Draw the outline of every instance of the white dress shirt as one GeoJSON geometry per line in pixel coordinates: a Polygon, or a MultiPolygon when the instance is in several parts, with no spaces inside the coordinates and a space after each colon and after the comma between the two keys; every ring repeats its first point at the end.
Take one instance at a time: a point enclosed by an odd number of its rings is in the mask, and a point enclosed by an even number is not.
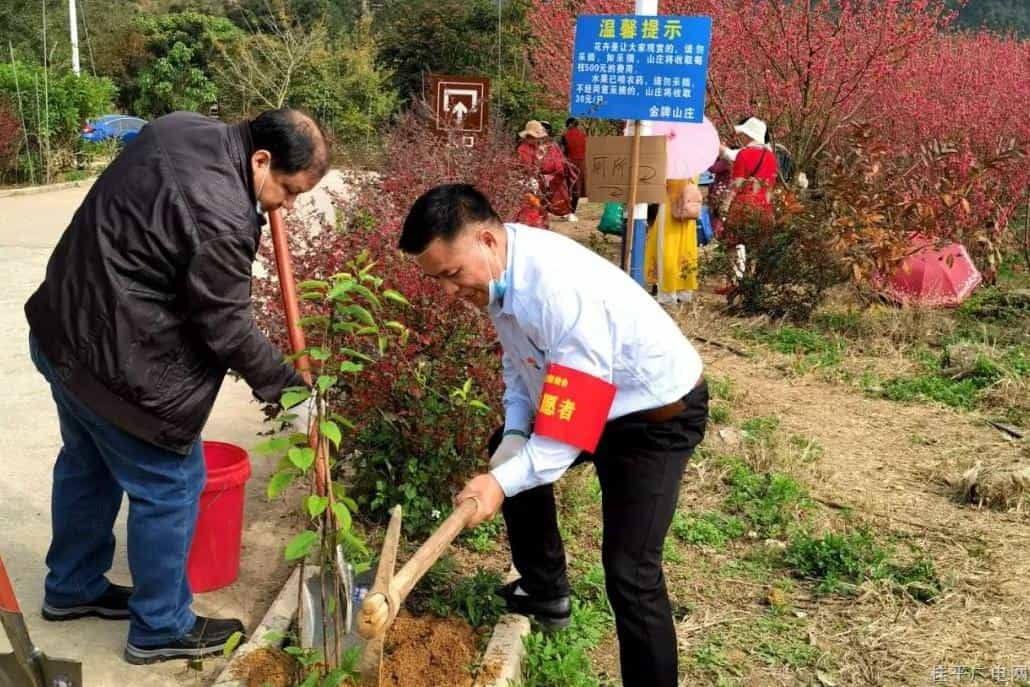
{"type": "MultiPolygon", "coordinates": [[[[556,363],[602,379],[617,387],[608,420],[639,411],[665,406],[685,396],[699,381],[703,367],[700,357],[677,325],[653,298],[617,266],[572,240],[551,231],[507,223],[507,288],[502,300],[489,306],[489,314],[503,347],[505,430],[518,430],[529,434],[538,408],[548,364],[556,363]]],[[[537,486],[556,481],[580,454],[578,447],[533,433],[521,452],[491,471],[508,497],[537,486]]]]}

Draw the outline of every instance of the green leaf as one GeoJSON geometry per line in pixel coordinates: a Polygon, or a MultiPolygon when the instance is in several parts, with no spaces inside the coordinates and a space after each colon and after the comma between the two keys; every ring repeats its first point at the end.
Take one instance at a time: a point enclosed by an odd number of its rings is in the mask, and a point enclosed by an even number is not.
{"type": "Polygon", "coordinates": [[[324,512],[328,506],[329,502],[329,498],[325,496],[309,495],[305,501],[307,509],[311,518],[316,518],[324,512]]]}
{"type": "Polygon", "coordinates": [[[358,330],[359,326],[353,322],[341,322],[334,324],[332,328],[334,333],[344,332],[348,334],[352,334],[358,330]]]}
{"type": "Polygon", "coordinates": [[[341,279],[336,281],[332,288],[328,294],[327,298],[331,300],[338,300],[359,285],[357,283],[349,279],[341,279]]]}
{"type": "Polygon", "coordinates": [[[350,430],[356,430],[356,425],[352,421],[338,413],[332,413],[329,417],[333,420],[338,424],[350,430]]]}
{"type": "Polygon", "coordinates": [[[243,636],[243,632],[235,631],[227,640],[223,648],[223,657],[228,659],[238,646],[243,636]]]}
{"type": "Polygon", "coordinates": [[[381,334],[378,338],[378,349],[381,355],[384,355],[388,347],[389,343],[389,338],[381,334]]]}
{"type": "Polygon", "coordinates": [[[338,381],[338,377],[329,375],[320,375],[316,382],[318,389],[323,393],[328,389],[335,385],[338,381]]]}
{"type": "Polygon", "coordinates": [[[280,644],[285,638],[285,633],[281,631],[269,631],[262,636],[262,641],[269,644],[280,644]]]}
{"type": "Polygon", "coordinates": [[[399,322],[394,320],[385,322],[385,326],[388,328],[397,332],[402,335],[406,333],[408,330],[406,326],[399,322]]]}
{"type": "Polygon", "coordinates": [[[300,300],[322,300],[323,298],[322,294],[315,292],[304,292],[299,297],[300,300]]]}
{"type": "Polygon", "coordinates": [[[338,450],[342,439],[342,434],[338,425],[334,422],[330,420],[325,420],[320,423],[321,433],[333,443],[338,450]]]}
{"type": "Polygon", "coordinates": [[[320,676],[320,672],[316,670],[311,671],[306,678],[298,687],[317,687],[320,676]]]}
{"type": "Polygon", "coordinates": [[[377,325],[375,319],[372,315],[365,307],[358,305],[348,305],[348,306],[341,308],[341,313],[352,317],[362,323],[371,326],[377,325]]]}
{"type": "Polygon", "coordinates": [[[292,538],[285,548],[284,554],[287,561],[293,561],[303,558],[308,555],[311,549],[318,540],[318,536],[316,532],[309,530],[305,530],[292,538]]]}
{"type": "Polygon", "coordinates": [[[323,361],[329,359],[331,353],[321,348],[310,348],[309,353],[310,357],[318,361],[323,361]]]}
{"type": "Polygon", "coordinates": [[[361,372],[364,368],[364,366],[360,364],[347,361],[343,361],[340,366],[340,373],[356,373],[361,372]]]}
{"type": "Polygon", "coordinates": [[[286,450],[290,445],[290,440],[286,437],[275,437],[259,444],[252,449],[253,452],[262,455],[268,455],[280,453],[286,450]]]}
{"type": "Polygon", "coordinates": [[[354,284],[353,290],[363,296],[368,301],[378,307],[381,305],[379,298],[370,290],[361,284],[354,284]]]}
{"type": "Polygon", "coordinates": [[[267,495],[269,500],[274,500],[287,487],[293,482],[297,474],[293,469],[283,469],[273,475],[268,484],[267,489],[267,495]]]}
{"type": "Polygon", "coordinates": [[[304,473],[313,465],[315,458],[315,450],[309,447],[293,447],[288,452],[288,456],[291,463],[304,473]]]}
{"type": "Polygon", "coordinates": [[[337,531],[337,543],[343,544],[363,556],[367,556],[369,553],[367,547],[364,542],[351,532],[342,529],[337,531]]]}
{"type": "Polygon", "coordinates": [[[317,327],[320,329],[325,328],[329,322],[329,318],[324,315],[314,315],[301,318],[298,323],[303,328],[313,328],[317,327]]]}
{"type": "Polygon", "coordinates": [[[352,525],[352,517],[350,511],[342,502],[338,501],[332,504],[332,509],[337,521],[337,527],[339,531],[350,532],[352,525]]]}
{"type": "Polygon", "coordinates": [[[337,495],[337,501],[345,505],[352,513],[357,512],[358,508],[357,503],[351,498],[347,496],[343,495],[337,495]]]}
{"type": "Polygon", "coordinates": [[[372,334],[376,334],[380,331],[377,326],[371,325],[373,326],[365,326],[361,327],[355,331],[355,336],[364,336],[372,334]]]}
{"type": "Polygon", "coordinates": [[[300,282],[297,286],[298,289],[303,290],[319,289],[324,290],[329,288],[329,283],[322,280],[307,280],[300,282]]]}
{"type": "Polygon", "coordinates": [[[284,409],[288,409],[298,405],[310,397],[310,392],[306,387],[302,390],[295,390],[284,393],[281,399],[281,404],[284,409]]]}
{"type": "Polygon", "coordinates": [[[295,646],[290,646],[282,648],[285,653],[299,659],[301,657],[305,655],[305,649],[295,646]]]}
{"type": "Polygon", "coordinates": [[[386,299],[403,305],[410,305],[409,301],[398,291],[391,289],[387,289],[382,292],[382,296],[386,299]]]}
{"type": "Polygon", "coordinates": [[[367,355],[356,350],[348,348],[340,348],[339,351],[342,355],[367,362],[374,362],[374,359],[367,355]]]}
{"type": "Polygon", "coordinates": [[[343,683],[343,679],[347,677],[347,671],[341,667],[335,667],[329,673],[322,682],[321,687],[340,687],[343,683]]]}
{"type": "Polygon", "coordinates": [[[472,408],[484,412],[489,412],[490,408],[482,402],[478,400],[471,400],[468,405],[472,408]]]}
{"type": "Polygon", "coordinates": [[[291,445],[300,446],[309,445],[309,437],[306,433],[302,432],[293,432],[289,437],[289,441],[291,445]]]}
{"type": "Polygon", "coordinates": [[[468,378],[465,382],[462,388],[465,396],[467,396],[471,392],[472,386],[472,379],[468,378]]]}

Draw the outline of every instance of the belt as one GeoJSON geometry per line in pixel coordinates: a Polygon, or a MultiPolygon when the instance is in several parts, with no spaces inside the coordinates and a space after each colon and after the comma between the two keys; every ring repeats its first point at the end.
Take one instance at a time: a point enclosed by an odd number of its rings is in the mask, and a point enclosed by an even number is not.
{"type": "MultiPolygon", "coordinates": [[[[681,398],[669,404],[656,408],[638,412],[636,415],[646,422],[653,424],[667,422],[680,414],[686,410],[687,406],[686,402],[681,398]]],[[[695,385],[692,390],[701,386],[706,381],[703,375],[695,385]]]]}

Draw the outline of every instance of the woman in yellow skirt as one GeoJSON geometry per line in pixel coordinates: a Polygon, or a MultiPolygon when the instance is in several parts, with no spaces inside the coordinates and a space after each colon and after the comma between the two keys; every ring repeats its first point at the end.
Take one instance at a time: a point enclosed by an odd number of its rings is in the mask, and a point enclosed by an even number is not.
{"type": "Polygon", "coordinates": [[[697,227],[701,212],[702,196],[696,177],[689,179],[668,179],[666,201],[659,206],[658,214],[647,235],[645,254],[645,275],[649,285],[657,285],[657,299],[662,305],[689,301],[698,287],[698,260],[697,227]]]}

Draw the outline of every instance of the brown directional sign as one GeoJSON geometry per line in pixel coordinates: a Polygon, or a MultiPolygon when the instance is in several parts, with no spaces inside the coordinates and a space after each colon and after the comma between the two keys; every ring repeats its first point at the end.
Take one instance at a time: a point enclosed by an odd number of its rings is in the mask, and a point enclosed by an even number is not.
{"type": "MultiPolygon", "coordinates": [[[[631,175],[632,136],[590,136],[587,140],[587,154],[586,167],[587,197],[593,202],[628,202],[631,175]]],[[[665,203],[666,185],[666,136],[641,136],[640,155],[636,203],[665,203]]]]}
{"type": "Polygon", "coordinates": [[[485,130],[488,124],[490,80],[486,78],[478,77],[431,74],[429,78],[427,98],[434,105],[435,119],[435,128],[442,133],[453,134],[466,145],[473,145],[477,136],[485,130]]]}

